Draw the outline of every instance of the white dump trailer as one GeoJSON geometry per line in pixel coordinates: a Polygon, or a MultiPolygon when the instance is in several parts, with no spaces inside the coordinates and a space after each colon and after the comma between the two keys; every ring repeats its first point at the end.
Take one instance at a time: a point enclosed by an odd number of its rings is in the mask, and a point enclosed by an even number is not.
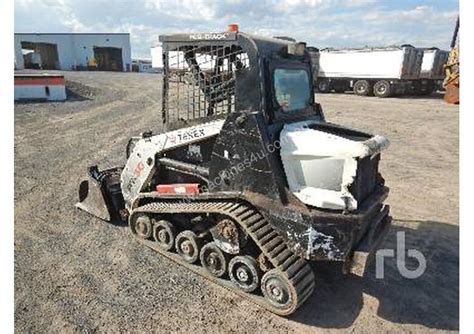
{"type": "Polygon", "coordinates": [[[313,79],[315,82],[319,75],[319,54],[320,56],[319,50],[318,48],[309,46],[310,47],[307,47],[308,52],[310,53],[312,65],[313,79]]]}
{"type": "Polygon", "coordinates": [[[319,51],[319,65],[318,76],[316,84],[320,92],[329,92],[333,90],[337,92],[344,92],[351,89],[358,95],[375,95],[379,97],[386,97],[407,92],[413,85],[414,80],[419,79],[423,57],[423,50],[408,45],[397,47],[353,49],[344,49],[340,50],[326,49],[319,51]]]}
{"type": "Polygon", "coordinates": [[[162,70],[163,68],[163,53],[161,45],[156,45],[158,46],[153,46],[150,51],[151,51],[152,64],[152,68],[154,69],[158,69],[162,70]]]}
{"type": "Polygon", "coordinates": [[[442,82],[445,76],[444,65],[446,64],[449,52],[434,47],[432,48],[427,48],[421,49],[424,51],[422,64],[419,79],[419,81],[414,83],[414,93],[420,95],[426,95],[432,93],[434,89],[442,87],[442,82]]]}
{"type": "Polygon", "coordinates": [[[437,48],[431,48],[429,49],[423,49],[424,52],[422,65],[420,75],[420,79],[443,80],[445,75],[444,70],[444,64],[446,63],[449,53],[448,51],[441,50],[437,48]]]}

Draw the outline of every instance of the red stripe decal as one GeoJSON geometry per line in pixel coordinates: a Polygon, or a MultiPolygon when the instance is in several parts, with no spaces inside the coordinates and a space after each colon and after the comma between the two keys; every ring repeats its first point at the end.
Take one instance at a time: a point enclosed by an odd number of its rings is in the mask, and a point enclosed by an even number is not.
{"type": "Polygon", "coordinates": [[[17,85],[64,85],[65,81],[63,77],[43,78],[23,78],[15,77],[14,84],[17,85]]]}
{"type": "Polygon", "coordinates": [[[199,184],[189,183],[191,184],[161,184],[156,186],[156,190],[158,193],[173,194],[190,194],[199,193],[199,184]]]}

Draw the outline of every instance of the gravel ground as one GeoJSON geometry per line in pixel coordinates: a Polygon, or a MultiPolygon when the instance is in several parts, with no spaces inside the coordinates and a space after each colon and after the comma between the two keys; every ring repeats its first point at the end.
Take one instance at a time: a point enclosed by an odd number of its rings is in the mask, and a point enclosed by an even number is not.
{"type": "MultiPolygon", "coordinates": [[[[393,143],[383,157],[381,169],[391,190],[389,200],[394,218],[394,225],[384,244],[384,248],[395,248],[396,232],[405,232],[408,248],[415,248],[423,253],[427,261],[427,271],[418,279],[407,279],[400,275],[394,259],[386,259],[385,279],[376,279],[374,269],[364,278],[340,275],[338,266],[317,265],[317,288],[310,301],[289,318],[278,317],[192,274],[134,241],[125,227],[107,224],[74,209],[78,185],[89,165],[98,164],[101,169],[125,163],[125,146],[129,137],[149,129],[158,130],[161,87],[160,75],[149,74],[86,72],[66,72],[69,101],[54,103],[17,103],[15,108],[15,325],[18,332],[108,331],[213,332],[312,332],[339,330],[357,332],[415,331],[419,332],[459,330],[459,317],[458,134],[458,106],[446,105],[440,97],[379,99],[336,94],[318,96],[328,120],[361,129],[386,135],[393,143]]],[[[412,269],[417,263],[408,257],[407,266],[412,269]]]]}

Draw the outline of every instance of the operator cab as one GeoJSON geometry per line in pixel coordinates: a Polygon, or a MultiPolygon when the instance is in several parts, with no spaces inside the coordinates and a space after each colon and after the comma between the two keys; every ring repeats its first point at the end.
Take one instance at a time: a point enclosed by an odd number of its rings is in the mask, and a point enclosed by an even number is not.
{"type": "Polygon", "coordinates": [[[191,139],[210,124],[216,127],[215,135],[199,139],[199,144],[185,145],[170,152],[163,153],[165,157],[198,165],[209,170],[209,179],[221,178],[222,170],[228,170],[263,147],[280,146],[264,159],[260,159],[252,168],[263,171],[274,178],[273,184],[259,184],[260,174],[240,174],[215,187],[215,191],[251,191],[268,194],[284,201],[288,189],[306,206],[325,209],[353,211],[373,192],[377,182],[379,152],[388,145],[387,139],[326,123],[321,107],[314,99],[311,57],[304,43],[300,43],[242,33],[235,30],[221,33],[202,33],[162,35],[164,68],[162,119],[167,131],[179,128],[186,128],[198,124],[200,129],[187,130],[183,138],[191,139]]]}
{"type": "Polygon", "coordinates": [[[312,84],[311,57],[305,47],[305,43],[296,43],[279,39],[256,36],[240,32],[235,29],[227,32],[161,35],[160,40],[163,44],[163,61],[164,71],[162,120],[168,130],[192,125],[215,119],[224,118],[230,113],[246,111],[262,113],[268,124],[286,122],[305,118],[316,115],[319,120],[323,119],[321,108],[315,103],[312,84]]]}

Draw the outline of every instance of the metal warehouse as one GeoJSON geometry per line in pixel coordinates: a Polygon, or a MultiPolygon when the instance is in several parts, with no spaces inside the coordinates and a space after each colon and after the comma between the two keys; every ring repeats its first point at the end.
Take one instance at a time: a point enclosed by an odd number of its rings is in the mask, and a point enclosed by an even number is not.
{"type": "Polygon", "coordinates": [[[93,70],[116,71],[131,71],[131,58],[130,33],[15,33],[14,44],[15,42],[15,69],[21,69],[28,68],[47,69],[70,70],[93,70]]]}

